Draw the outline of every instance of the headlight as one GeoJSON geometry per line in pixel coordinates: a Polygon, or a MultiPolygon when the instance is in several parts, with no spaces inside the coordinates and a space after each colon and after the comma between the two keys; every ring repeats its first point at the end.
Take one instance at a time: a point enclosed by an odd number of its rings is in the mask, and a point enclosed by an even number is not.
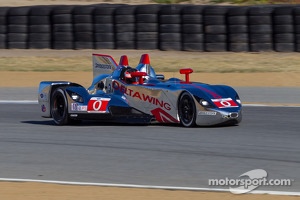
{"type": "Polygon", "coordinates": [[[83,103],[83,98],[79,95],[76,93],[72,93],[71,96],[72,99],[77,102],[82,103],[83,103]]]}
{"type": "Polygon", "coordinates": [[[211,107],[210,103],[207,101],[203,99],[200,99],[199,101],[200,105],[202,105],[204,107],[211,107]]]}

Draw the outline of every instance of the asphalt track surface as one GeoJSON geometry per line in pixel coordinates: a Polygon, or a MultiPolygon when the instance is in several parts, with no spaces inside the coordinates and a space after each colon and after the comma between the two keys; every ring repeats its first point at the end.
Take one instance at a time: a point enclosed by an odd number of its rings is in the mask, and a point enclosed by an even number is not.
{"type": "MultiPolygon", "coordinates": [[[[127,126],[115,124],[102,124],[91,122],[85,122],[79,126],[55,126],[51,120],[40,117],[38,105],[34,103],[24,104],[0,102],[0,178],[34,179],[125,184],[132,184],[189,187],[202,187],[209,188],[207,179],[223,179],[227,177],[231,179],[237,179],[241,174],[254,169],[265,169],[268,173],[268,179],[293,179],[293,186],[260,186],[260,190],[300,192],[300,125],[299,121],[300,107],[273,107],[257,106],[244,107],[244,116],[243,121],[239,126],[208,128],[185,128],[171,125],[127,126]]],[[[0,100],[5,100],[4,91],[0,89],[0,100]]],[[[19,100],[29,100],[31,99],[13,97],[19,100]]],[[[29,89],[23,89],[25,94],[29,89]]],[[[256,97],[260,100],[265,97],[256,97]]]]}

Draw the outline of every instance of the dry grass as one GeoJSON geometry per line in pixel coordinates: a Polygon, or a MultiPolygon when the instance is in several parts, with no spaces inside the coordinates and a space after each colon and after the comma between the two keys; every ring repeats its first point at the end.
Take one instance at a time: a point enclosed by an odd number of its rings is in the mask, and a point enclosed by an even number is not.
{"type": "MultiPolygon", "coordinates": [[[[220,73],[230,73],[235,72],[239,73],[274,72],[300,72],[300,53],[234,53],[230,52],[222,53],[181,52],[173,52],[153,51],[148,53],[150,54],[152,66],[159,71],[170,72],[178,71],[179,68],[188,67],[193,68],[195,72],[220,73]]],[[[42,72],[47,71],[91,71],[91,52],[81,51],[68,51],[62,52],[49,49],[52,53],[48,55],[46,53],[36,56],[34,52],[30,55],[25,56],[20,53],[13,56],[4,55],[0,57],[0,71],[38,71],[42,72]]],[[[128,54],[131,67],[136,66],[140,59],[141,51],[115,51],[113,55],[117,61],[121,55],[128,54]]],[[[111,50],[106,54],[109,54],[113,51],[111,50]]]]}

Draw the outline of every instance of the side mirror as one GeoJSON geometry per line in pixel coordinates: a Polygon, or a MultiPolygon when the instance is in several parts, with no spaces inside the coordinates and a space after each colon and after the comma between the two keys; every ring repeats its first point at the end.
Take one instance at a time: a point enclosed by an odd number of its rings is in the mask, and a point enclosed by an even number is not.
{"type": "Polygon", "coordinates": [[[180,74],[185,74],[185,82],[188,83],[190,82],[189,75],[190,74],[194,71],[190,68],[182,68],[184,69],[180,69],[180,74]]]}
{"type": "Polygon", "coordinates": [[[138,77],[139,81],[139,84],[143,84],[144,81],[142,77],[145,76],[147,76],[147,73],[146,72],[142,72],[136,71],[137,72],[132,72],[131,75],[133,77],[138,77]]]}

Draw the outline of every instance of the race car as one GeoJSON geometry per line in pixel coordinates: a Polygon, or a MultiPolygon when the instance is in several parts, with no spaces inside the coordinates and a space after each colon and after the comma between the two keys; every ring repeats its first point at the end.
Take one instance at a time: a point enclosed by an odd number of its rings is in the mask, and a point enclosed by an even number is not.
{"type": "Polygon", "coordinates": [[[229,125],[235,125],[241,122],[242,118],[242,105],[238,94],[232,87],[224,85],[213,85],[190,81],[190,74],[194,71],[190,68],[183,68],[179,70],[179,74],[184,74],[185,80],[174,78],[165,79],[164,75],[156,73],[150,62],[149,54],[143,54],[138,65],[134,68],[130,67],[128,63],[128,56],[122,55],[118,64],[111,55],[97,54],[92,54],[93,66],[93,80],[90,87],[85,88],[79,84],[67,81],[43,81],[39,84],[38,95],[38,100],[42,117],[52,118],[57,125],[77,124],[83,120],[97,120],[101,122],[110,122],[134,124],[168,123],[180,124],[185,127],[202,126],[229,125]]]}

